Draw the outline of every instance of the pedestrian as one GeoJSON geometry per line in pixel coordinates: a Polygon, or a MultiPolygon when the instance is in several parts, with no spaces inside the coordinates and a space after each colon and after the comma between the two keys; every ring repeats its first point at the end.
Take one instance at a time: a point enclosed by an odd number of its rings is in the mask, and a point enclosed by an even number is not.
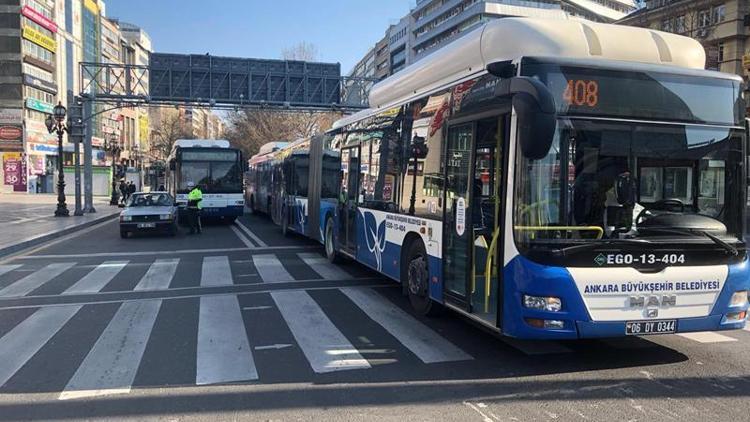
{"type": "Polygon", "coordinates": [[[187,186],[190,190],[188,197],[187,209],[188,211],[188,216],[190,227],[190,234],[194,234],[196,233],[201,234],[202,230],[200,214],[202,207],[202,192],[199,186],[196,185],[192,182],[188,182],[187,186]]]}
{"type": "Polygon", "coordinates": [[[164,184],[160,184],[158,190],[159,191],[164,192],[162,191],[166,191],[164,184]]]}
{"type": "Polygon", "coordinates": [[[136,192],[136,186],[131,180],[128,191],[130,196],[136,192]]]}
{"type": "Polygon", "coordinates": [[[120,203],[125,204],[127,197],[127,185],[125,182],[124,178],[121,178],[120,181],[118,189],[120,193],[120,203]]]}

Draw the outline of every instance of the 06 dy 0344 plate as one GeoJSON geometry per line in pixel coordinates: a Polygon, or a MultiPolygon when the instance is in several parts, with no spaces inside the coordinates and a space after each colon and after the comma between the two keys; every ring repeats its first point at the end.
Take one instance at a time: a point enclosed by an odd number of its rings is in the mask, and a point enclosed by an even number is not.
{"type": "Polygon", "coordinates": [[[676,328],[676,320],[662,320],[658,321],[632,321],[626,323],[626,335],[640,335],[663,334],[671,334],[675,332],[676,328]]]}

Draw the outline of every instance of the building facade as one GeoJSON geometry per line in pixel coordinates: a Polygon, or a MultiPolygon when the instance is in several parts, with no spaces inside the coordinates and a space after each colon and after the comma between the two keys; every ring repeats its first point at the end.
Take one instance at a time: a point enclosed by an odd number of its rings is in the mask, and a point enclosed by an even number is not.
{"type": "Polygon", "coordinates": [[[707,61],[706,68],[739,75],[747,82],[750,75],[750,23],[750,2],[743,0],[646,0],[645,7],[617,22],[621,24],[644,27],[681,34],[699,40],[706,50],[707,61]]]}
{"type": "Polygon", "coordinates": [[[374,67],[372,74],[381,79],[399,71],[410,64],[441,48],[490,20],[504,17],[581,18],[599,22],[611,22],[622,18],[636,9],[635,0],[418,0],[415,7],[395,25],[391,25],[386,31],[384,39],[371,49],[355,67],[352,76],[362,76],[368,73],[371,56],[374,67]],[[388,60],[378,60],[378,53],[382,51],[382,42],[387,43],[388,60]]]}

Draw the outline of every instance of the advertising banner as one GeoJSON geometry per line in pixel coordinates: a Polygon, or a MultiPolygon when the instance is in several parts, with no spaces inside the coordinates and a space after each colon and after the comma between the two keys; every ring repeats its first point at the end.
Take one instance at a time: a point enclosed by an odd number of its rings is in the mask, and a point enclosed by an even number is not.
{"type": "Polygon", "coordinates": [[[13,186],[15,191],[17,192],[26,190],[26,170],[24,161],[21,153],[4,153],[3,158],[4,184],[13,186]]]}
{"type": "Polygon", "coordinates": [[[23,7],[21,13],[28,18],[51,32],[56,33],[58,29],[56,24],[52,21],[28,5],[23,7]]]}
{"type": "Polygon", "coordinates": [[[0,124],[8,124],[6,123],[15,124],[21,124],[23,119],[23,109],[7,108],[0,108],[0,124]]]}
{"type": "Polygon", "coordinates": [[[0,151],[23,151],[23,131],[21,126],[15,125],[0,125],[0,151]]]}
{"type": "Polygon", "coordinates": [[[56,52],[57,45],[54,39],[31,27],[25,26],[23,28],[23,37],[28,40],[54,53],[56,52]]]}

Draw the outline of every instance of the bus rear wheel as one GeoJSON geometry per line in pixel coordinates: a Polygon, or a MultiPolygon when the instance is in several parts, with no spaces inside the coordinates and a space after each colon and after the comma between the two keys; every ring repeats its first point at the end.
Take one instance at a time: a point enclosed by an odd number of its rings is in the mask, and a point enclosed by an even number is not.
{"type": "Polygon", "coordinates": [[[333,217],[329,216],[326,221],[324,236],[324,242],[326,257],[330,263],[334,263],[339,262],[339,257],[336,252],[335,248],[334,235],[334,222],[333,217]]]}
{"type": "Polygon", "coordinates": [[[409,247],[406,261],[401,264],[405,266],[403,273],[406,277],[401,281],[405,284],[409,300],[414,310],[423,315],[430,316],[435,316],[439,314],[441,310],[440,305],[429,297],[429,272],[427,262],[427,253],[421,241],[413,241],[409,247]]]}

